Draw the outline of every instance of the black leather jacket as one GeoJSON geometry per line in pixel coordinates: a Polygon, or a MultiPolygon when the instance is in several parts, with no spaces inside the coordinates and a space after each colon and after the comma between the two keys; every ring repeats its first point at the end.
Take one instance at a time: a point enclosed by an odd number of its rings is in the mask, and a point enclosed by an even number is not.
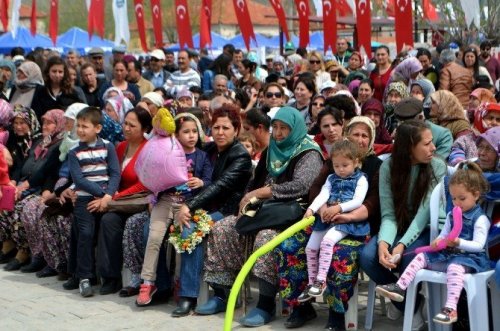
{"type": "Polygon", "coordinates": [[[215,161],[212,176],[212,183],[205,188],[198,194],[185,203],[190,208],[191,213],[200,208],[207,210],[210,212],[219,211],[225,216],[237,213],[239,204],[252,173],[252,165],[250,155],[241,143],[235,141],[231,146],[221,153],[218,153],[217,146],[213,143],[209,144],[205,149],[211,159],[215,161]]]}

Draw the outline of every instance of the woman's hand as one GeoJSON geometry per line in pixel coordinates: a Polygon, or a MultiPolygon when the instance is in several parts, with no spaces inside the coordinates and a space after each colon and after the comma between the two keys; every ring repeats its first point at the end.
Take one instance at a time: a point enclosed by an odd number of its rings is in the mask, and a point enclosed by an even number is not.
{"type": "Polygon", "coordinates": [[[56,195],[48,190],[46,190],[42,192],[41,198],[41,202],[44,203],[48,200],[56,197],[56,195]]]}
{"type": "Polygon", "coordinates": [[[352,223],[353,219],[352,218],[352,214],[350,213],[340,213],[336,215],[335,215],[332,220],[333,223],[337,224],[352,223]]]}
{"type": "Polygon", "coordinates": [[[185,226],[190,229],[190,225],[191,215],[189,207],[184,204],[180,207],[179,211],[176,216],[176,219],[179,225],[181,231],[183,230],[183,226],[185,226]]]}
{"type": "Polygon", "coordinates": [[[321,217],[324,221],[332,222],[335,216],[340,213],[341,209],[339,205],[335,205],[333,206],[327,207],[324,211],[321,217]]]}
{"type": "Polygon", "coordinates": [[[386,268],[390,270],[396,268],[397,266],[396,264],[391,262],[390,260],[392,256],[389,252],[388,247],[390,246],[385,242],[381,241],[378,246],[378,251],[379,263],[386,268]]]}
{"type": "Polygon", "coordinates": [[[108,203],[112,200],[112,196],[108,194],[107,194],[102,198],[101,198],[99,210],[101,212],[105,212],[107,209],[108,203]]]}
{"type": "Polygon", "coordinates": [[[398,254],[399,254],[400,258],[397,261],[393,262],[396,265],[398,265],[401,260],[401,258],[403,255],[404,249],[405,251],[405,247],[403,244],[399,243],[393,248],[392,253],[392,257],[393,257],[398,254]]]}
{"type": "Polygon", "coordinates": [[[187,186],[191,189],[196,189],[200,188],[204,186],[204,182],[200,179],[196,177],[190,177],[187,182],[187,186]]]}
{"type": "Polygon", "coordinates": [[[76,196],[77,198],[75,191],[74,191],[70,188],[66,188],[61,194],[59,199],[61,204],[63,204],[67,201],[71,201],[74,205],[75,200],[76,202],[76,196]]]}
{"type": "Polygon", "coordinates": [[[101,204],[101,202],[102,198],[97,198],[87,204],[87,210],[92,213],[97,212],[99,211],[101,204]]]}

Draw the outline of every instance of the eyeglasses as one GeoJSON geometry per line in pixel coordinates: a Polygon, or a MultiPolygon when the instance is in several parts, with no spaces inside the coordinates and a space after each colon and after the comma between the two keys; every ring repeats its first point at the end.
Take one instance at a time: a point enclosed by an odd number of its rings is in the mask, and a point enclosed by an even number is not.
{"type": "Polygon", "coordinates": [[[319,60],[310,60],[310,62],[309,60],[310,64],[319,64],[322,62],[319,60]]]}
{"type": "Polygon", "coordinates": [[[319,107],[324,107],[324,103],[319,103],[315,102],[311,104],[314,106],[319,107]]]}
{"type": "Polygon", "coordinates": [[[271,92],[267,92],[265,95],[265,97],[269,99],[273,97],[273,96],[277,98],[282,98],[282,93],[280,92],[273,93],[271,92]]]}

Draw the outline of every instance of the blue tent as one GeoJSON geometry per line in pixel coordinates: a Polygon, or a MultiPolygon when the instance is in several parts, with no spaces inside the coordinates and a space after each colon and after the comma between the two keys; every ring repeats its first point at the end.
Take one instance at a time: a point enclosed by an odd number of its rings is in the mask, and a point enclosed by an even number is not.
{"type": "MultiPolygon", "coordinates": [[[[211,32],[212,44],[210,48],[207,44],[205,48],[212,49],[222,49],[225,44],[229,43],[229,40],[214,32],[211,32]]],[[[195,49],[199,49],[200,39],[200,34],[198,33],[193,36],[193,45],[195,49]]],[[[165,49],[169,50],[174,51],[179,51],[180,47],[178,43],[170,46],[165,49]]]]}
{"type": "Polygon", "coordinates": [[[314,49],[318,49],[322,50],[324,47],[324,36],[322,31],[316,31],[310,35],[310,42],[309,47],[313,48],[314,49]]]}
{"type": "MultiPolygon", "coordinates": [[[[279,48],[279,42],[280,38],[279,35],[278,35],[271,38],[270,39],[271,45],[268,47],[275,48],[279,48]]],[[[291,37],[292,40],[291,40],[294,46],[294,47],[298,47],[299,43],[299,39],[297,36],[293,35],[291,37]]],[[[284,35],[283,37],[284,42],[283,46],[287,41],[284,35]]]]}
{"type": "Polygon", "coordinates": [[[19,27],[16,34],[16,38],[13,37],[11,32],[7,32],[0,36],[0,53],[5,54],[9,53],[12,48],[17,47],[21,47],[27,52],[31,52],[35,47],[52,48],[56,48],[48,37],[42,35],[36,34],[34,37],[31,33],[27,28],[23,27],[19,27]]]}
{"type": "Polygon", "coordinates": [[[106,52],[111,52],[112,48],[114,47],[114,43],[112,41],[100,38],[99,36],[93,35],[91,39],[89,39],[88,32],[81,29],[77,27],[74,27],[57,37],[57,43],[64,44],[65,51],[72,49],[77,49],[81,54],[85,53],[93,47],[98,47],[102,48],[106,52]]]}
{"type": "MultiPolygon", "coordinates": [[[[263,47],[274,47],[274,44],[271,38],[268,38],[260,34],[256,33],[255,35],[256,39],[256,43],[255,41],[251,39],[250,42],[250,48],[263,47]]],[[[240,33],[228,41],[235,46],[237,48],[242,48],[240,49],[246,48],[243,37],[240,33]]]]}

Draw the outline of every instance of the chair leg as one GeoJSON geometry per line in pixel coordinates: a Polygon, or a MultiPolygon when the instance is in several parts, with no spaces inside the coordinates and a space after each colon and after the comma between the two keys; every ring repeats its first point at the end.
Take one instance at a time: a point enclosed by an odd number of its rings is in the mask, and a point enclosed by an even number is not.
{"type": "MultiPolygon", "coordinates": [[[[470,325],[471,330],[489,331],[489,322],[487,304],[487,281],[479,282],[472,279],[472,277],[469,277],[469,281],[465,282],[464,286],[467,293],[468,304],[470,325]]],[[[498,310],[498,307],[494,308],[498,310]]]]}
{"type": "Polygon", "coordinates": [[[373,322],[373,318],[375,302],[375,291],[376,283],[372,280],[370,280],[368,286],[368,293],[367,304],[365,322],[365,330],[372,330],[373,322]]]}
{"type": "MultiPolygon", "coordinates": [[[[498,309],[499,306],[500,308],[500,288],[497,283],[493,279],[490,283],[491,295],[491,307],[496,307],[493,309],[498,309]]],[[[493,330],[500,330],[500,314],[499,314],[494,310],[492,310],[493,318],[493,330]]]]}
{"type": "Polygon", "coordinates": [[[359,281],[358,281],[355,286],[353,291],[353,295],[352,296],[348,302],[348,309],[346,313],[345,314],[345,326],[346,330],[357,330],[358,328],[358,285],[359,281]]]}
{"type": "Polygon", "coordinates": [[[419,282],[415,281],[411,282],[406,291],[406,295],[405,312],[412,312],[410,313],[405,313],[404,316],[403,330],[411,330],[412,326],[413,318],[413,311],[415,310],[415,306],[416,296],[418,295],[417,290],[419,282]]]}

